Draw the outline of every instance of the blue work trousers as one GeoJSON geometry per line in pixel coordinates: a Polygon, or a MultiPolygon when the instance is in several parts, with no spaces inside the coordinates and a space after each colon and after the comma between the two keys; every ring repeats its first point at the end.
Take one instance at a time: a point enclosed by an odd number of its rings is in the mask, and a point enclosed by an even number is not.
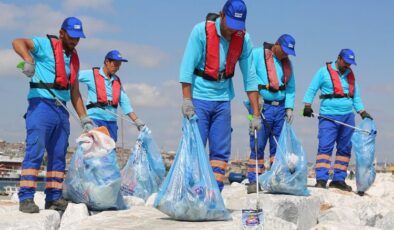
{"type": "Polygon", "coordinates": [[[45,193],[46,195],[46,201],[58,200],[62,196],[62,192],[65,166],[65,160],[70,132],[69,114],[61,105],[54,100],[41,98],[31,98],[29,102],[28,110],[25,116],[27,133],[26,142],[26,153],[22,164],[22,168],[20,180],[20,190],[18,194],[20,202],[27,199],[33,199],[37,184],[37,177],[42,163],[45,149],[47,153],[47,162],[46,185],[45,193]]]}
{"type": "MultiPolygon", "coordinates": [[[[270,164],[272,165],[275,157],[276,151],[277,146],[274,137],[278,140],[284,123],[285,118],[285,114],[284,101],[280,101],[278,105],[264,104],[263,115],[264,113],[265,121],[262,117],[262,127],[257,133],[257,147],[258,173],[259,175],[263,173],[265,169],[264,164],[264,150],[269,139],[270,164]]],[[[250,147],[251,151],[250,156],[248,163],[248,179],[250,183],[256,183],[256,161],[255,140],[254,135],[250,135],[250,147]]],[[[251,109],[249,106],[249,114],[253,114],[251,109]]]]}
{"type": "MultiPolygon", "coordinates": [[[[352,146],[351,139],[354,129],[337,123],[324,118],[319,118],[319,131],[318,135],[319,143],[315,169],[316,175],[316,180],[320,180],[327,181],[329,178],[329,171],[331,167],[331,158],[335,144],[336,142],[336,153],[335,162],[333,167],[334,171],[332,181],[344,181],[347,175],[347,170],[351,155],[351,150],[352,146]]],[[[322,115],[328,118],[332,119],[354,126],[355,124],[355,117],[353,113],[343,115],[322,115]]]]}
{"type": "Polygon", "coordinates": [[[231,125],[231,106],[230,101],[208,101],[196,99],[193,99],[193,104],[195,108],[195,112],[198,117],[198,125],[204,147],[209,140],[209,156],[211,165],[220,190],[222,190],[224,186],[224,175],[231,152],[231,134],[232,130],[231,125]]]}

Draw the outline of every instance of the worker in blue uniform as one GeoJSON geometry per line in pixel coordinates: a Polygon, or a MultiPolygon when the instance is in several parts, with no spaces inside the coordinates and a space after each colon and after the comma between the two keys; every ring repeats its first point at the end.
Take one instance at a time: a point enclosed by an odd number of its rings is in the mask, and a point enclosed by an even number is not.
{"type": "Polygon", "coordinates": [[[46,176],[45,201],[45,209],[52,209],[62,211],[66,209],[68,203],[62,197],[62,193],[64,174],[66,164],[65,160],[70,132],[69,112],[66,106],[70,99],[80,119],[83,128],[86,132],[94,127],[93,121],[87,116],[79,90],[78,76],[79,62],[78,56],[75,48],[79,42],[80,38],[85,38],[80,20],[74,17],[70,17],[65,19],[59,32],[59,37],[53,36],[15,39],[12,44],[15,51],[26,62],[22,68],[25,75],[31,79],[28,100],[29,106],[25,115],[27,135],[26,140],[26,154],[22,163],[22,168],[20,180],[20,189],[18,194],[20,202],[19,210],[26,213],[39,213],[39,208],[34,202],[34,196],[37,185],[37,178],[45,151],[46,149],[48,159],[46,176]]]}
{"type": "Polygon", "coordinates": [[[339,124],[337,121],[353,126],[355,125],[355,116],[353,112],[353,107],[362,119],[368,118],[372,119],[371,115],[365,111],[360,95],[358,86],[353,72],[350,66],[356,65],[354,52],[349,49],[342,49],[339,54],[336,60],[327,63],[317,71],[305,94],[304,99],[305,106],[303,111],[303,115],[309,117],[315,116],[312,109],[313,98],[320,89],[320,107],[319,126],[318,138],[319,142],[315,168],[316,174],[316,187],[322,188],[326,188],[327,182],[329,178],[329,172],[331,168],[331,157],[336,143],[336,151],[335,162],[333,166],[333,177],[328,187],[337,188],[346,191],[352,191],[351,186],[347,185],[345,181],[347,174],[347,170],[351,157],[351,149],[352,147],[351,138],[355,129],[339,124]]]}
{"type": "MultiPolygon", "coordinates": [[[[265,98],[260,101],[264,118],[262,121],[262,128],[257,134],[257,157],[258,165],[256,173],[256,161],[255,140],[254,135],[250,135],[250,146],[251,152],[248,164],[248,177],[249,183],[247,189],[248,194],[257,192],[256,181],[256,174],[259,175],[263,173],[265,169],[264,162],[264,150],[268,140],[270,145],[269,154],[271,166],[274,160],[277,148],[277,144],[274,138],[278,141],[285,120],[292,124],[295,93],[295,80],[293,67],[288,55],[295,55],[295,40],[290,34],[282,34],[274,44],[265,42],[262,47],[253,48],[253,58],[258,78],[258,87],[261,98],[265,98]]],[[[245,104],[250,114],[252,111],[247,100],[245,104]]]]}
{"type": "Polygon", "coordinates": [[[80,71],[79,78],[79,82],[87,85],[88,91],[88,100],[86,106],[89,117],[91,117],[95,124],[99,126],[105,126],[109,130],[110,136],[117,142],[117,132],[118,128],[117,121],[117,108],[120,106],[124,114],[130,118],[134,123],[138,130],[140,130],[146,125],[142,120],[138,118],[131,105],[130,101],[121,84],[120,77],[116,74],[121,66],[122,62],[128,62],[128,60],[122,57],[121,53],[117,50],[111,50],[106,55],[104,59],[104,65],[101,67],[93,67],[92,69],[80,71]]]}
{"type": "Polygon", "coordinates": [[[224,185],[225,172],[231,152],[231,107],[230,102],[234,97],[233,79],[235,66],[238,62],[243,76],[244,88],[251,102],[253,113],[253,117],[250,122],[249,127],[252,132],[261,128],[261,120],[258,105],[257,78],[252,59],[252,45],[249,34],[245,30],[245,25],[247,10],[245,3],[241,0],[228,0],[219,14],[209,13],[205,21],[196,25],[191,32],[180,67],[180,82],[182,86],[183,99],[182,112],[185,117],[191,118],[195,113],[198,117],[198,126],[204,146],[209,141],[209,155],[212,168],[220,190],[222,190],[224,185]]]}

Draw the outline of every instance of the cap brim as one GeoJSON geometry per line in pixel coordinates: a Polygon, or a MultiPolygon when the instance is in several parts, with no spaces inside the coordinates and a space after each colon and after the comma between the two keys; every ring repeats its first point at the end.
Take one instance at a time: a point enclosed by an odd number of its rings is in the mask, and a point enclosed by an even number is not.
{"type": "Polygon", "coordinates": [[[75,38],[86,38],[83,32],[82,31],[66,30],[66,31],[70,37],[75,38]]]}
{"type": "Polygon", "coordinates": [[[234,19],[226,15],[225,17],[226,21],[226,26],[230,28],[230,29],[237,30],[245,30],[245,22],[243,21],[234,19]]]}
{"type": "Polygon", "coordinates": [[[287,46],[283,46],[281,45],[282,50],[288,55],[291,55],[296,56],[295,50],[293,49],[289,49],[287,46]]]}
{"type": "Polygon", "coordinates": [[[342,59],[348,64],[353,65],[357,65],[355,61],[356,60],[344,58],[342,59]]]}

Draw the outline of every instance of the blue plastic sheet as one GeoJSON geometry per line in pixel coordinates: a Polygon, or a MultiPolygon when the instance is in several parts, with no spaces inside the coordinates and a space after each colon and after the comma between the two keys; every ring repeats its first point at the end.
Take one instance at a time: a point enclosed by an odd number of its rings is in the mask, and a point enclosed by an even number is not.
{"type": "Polygon", "coordinates": [[[121,171],[122,179],[122,183],[121,190],[123,195],[128,196],[136,196],[146,200],[151,194],[159,191],[159,188],[163,181],[166,171],[159,149],[154,141],[150,131],[146,126],[140,133],[130,156],[125,166],[121,171]]]}
{"type": "Polygon", "coordinates": [[[176,156],[169,172],[161,187],[154,204],[155,207],[172,218],[179,220],[195,221],[214,220],[228,220],[232,218],[225,206],[211,167],[208,160],[208,156],[203,145],[197,124],[197,117],[195,116],[189,120],[185,118],[183,120],[183,135],[177,150],[176,156]]]}
{"type": "Polygon", "coordinates": [[[309,192],[307,188],[307,174],[308,172],[306,155],[300,142],[296,136],[294,131],[290,124],[285,121],[278,141],[279,145],[276,153],[274,162],[270,170],[259,176],[259,181],[263,189],[271,193],[280,193],[304,196],[308,196],[309,192]]]}
{"type": "Polygon", "coordinates": [[[103,156],[98,157],[84,158],[84,152],[81,146],[78,146],[76,151],[72,157],[65,181],[64,185],[63,196],[67,199],[75,203],[85,203],[89,209],[98,211],[105,210],[117,210],[126,209],[126,206],[120,192],[121,180],[120,170],[117,161],[115,150],[103,156]]]}
{"type": "Polygon", "coordinates": [[[353,148],[355,152],[356,160],[356,184],[358,192],[366,192],[373,183],[375,179],[376,175],[375,169],[373,163],[375,159],[375,141],[377,133],[376,128],[374,121],[368,118],[364,118],[357,128],[359,128],[368,132],[356,130],[355,131],[352,137],[353,148]]]}

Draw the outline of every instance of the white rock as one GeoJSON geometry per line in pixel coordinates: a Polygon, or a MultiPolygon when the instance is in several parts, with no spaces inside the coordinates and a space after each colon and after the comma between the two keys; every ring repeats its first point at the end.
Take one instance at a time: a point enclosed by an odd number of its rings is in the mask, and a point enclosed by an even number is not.
{"type": "Polygon", "coordinates": [[[145,203],[144,199],[138,197],[132,196],[123,196],[124,200],[125,203],[128,208],[135,206],[144,206],[145,204],[145,203]]]}
{"type": "Polygon", "coordinates": [[[385,215],[380,219],[377,220],[376,223],[375,227],[377,227],[384,230],[392,230],[394,226],[394,210],[392,211],[391,211],[385,215]]]}
{"type": "Polygon", "coordinates": [[[62,217],[60,226],[61,228],[59,229],[68,229],[68,226],[73,224],[88,217],[89,217],[88,209],[86,205],[87,204],[79,204],[69,203],[62,217]]]}
{"type": "Polygon", "coordinates": [[[157,193],[152,193],[154,194],[150,195],[145,203],[145,206],[153,207],[155,200],[157,196],[157,193]]]}
{"type": "Polygon", "coordinates": [[[244,179],[241,183],[242,184],[248,184],[249,182],[249,180],[248,179],[244,179]]]}
{"type": "MultiPolygon", "coordinates": [[[[19,204],[17,202],[9,200],[0,200],[0,216],[4,213],[10,213],[8,212],[18,211],[19,209],[19,204]]],[[[1,220],[0,222],[0,227],[1,225],[1,220]]]]}
{"type": "Polygon", "coordinates": [[[40,213],[34,214],[29,214],[23,213],[19,211],[14,211],[0,214],[0,225],[2,230],[15,229],[44,230],[53,230],[58,229],[60,222],[60,215],[57,211],[51,210],[40,210],[40,213]]]}
{"type": "Polygon", "coordinates": [[[319,223],[334,223],[332,222],[341,223],[345,223],[345,222],[350,225],[361,225],[361,222],[358,216],[358,214],[356,210],[352,208],[346,207],[334,207],[324,211],[319,215],[318,220],[319,223]]]}
{"type": "Polygon", "coordinates": [[[362,201],[357,205],[357,209],[359,212],[359,217],[362,224],[362,225],[371,226],[375,226],[377,222],[378,222],[390,211],[389,209],[385,207],[385,205],[376,200],[372,199],[370,199],[366,201],[362,201]]]}
{"type": "MultiPolygon", "coordinates": [[[[298,229],[308,229],[315,225],[316,225],[320,207],[320,199],[317,197],[308,196],[310,197],[295,196],[276,194],[272,194],[260,193],[259,195],[260,203],[265,213],[269,213],[274,216],[297,225],[298,229]]],[[[241,210],[247,208],[256,208],[256,194],[246,194],[246,189],[241,187],[225,187],[222,193],[226,207],[233,210],[241,210]]]]}
{"type": "Polygon", "coordinates": [[[171,220],[168,216],[151,207],[139,206],[132,206],[129,210],[117,211],[105,211],[85,219],[69,227],[70,230],[83,229],[150,229],[161,229],[181,230],[187,229],[198,230],[202,229],[207,230],[231,230],[240,229],[234,223],[233,221],[221,221],[199,222],[191,222],[171,220]]]}
{"type": "Polygon", "coordinates": [[[237,182],[233,182],[233,184],[232,182],[230,186],[233,187],[244,187],[244,184],[239,183],[237,182]]]}
{"type": "Polygon", "coordinates": [[[344,230],[342,229],[351,230],[379,230],[379,228],[377,228],[366,226],[362,226],[350,225],[349,223],[345,222],[327,222],[323,223],[320,223],[317,225],[311,228],[311,230],[344,230]]]}

